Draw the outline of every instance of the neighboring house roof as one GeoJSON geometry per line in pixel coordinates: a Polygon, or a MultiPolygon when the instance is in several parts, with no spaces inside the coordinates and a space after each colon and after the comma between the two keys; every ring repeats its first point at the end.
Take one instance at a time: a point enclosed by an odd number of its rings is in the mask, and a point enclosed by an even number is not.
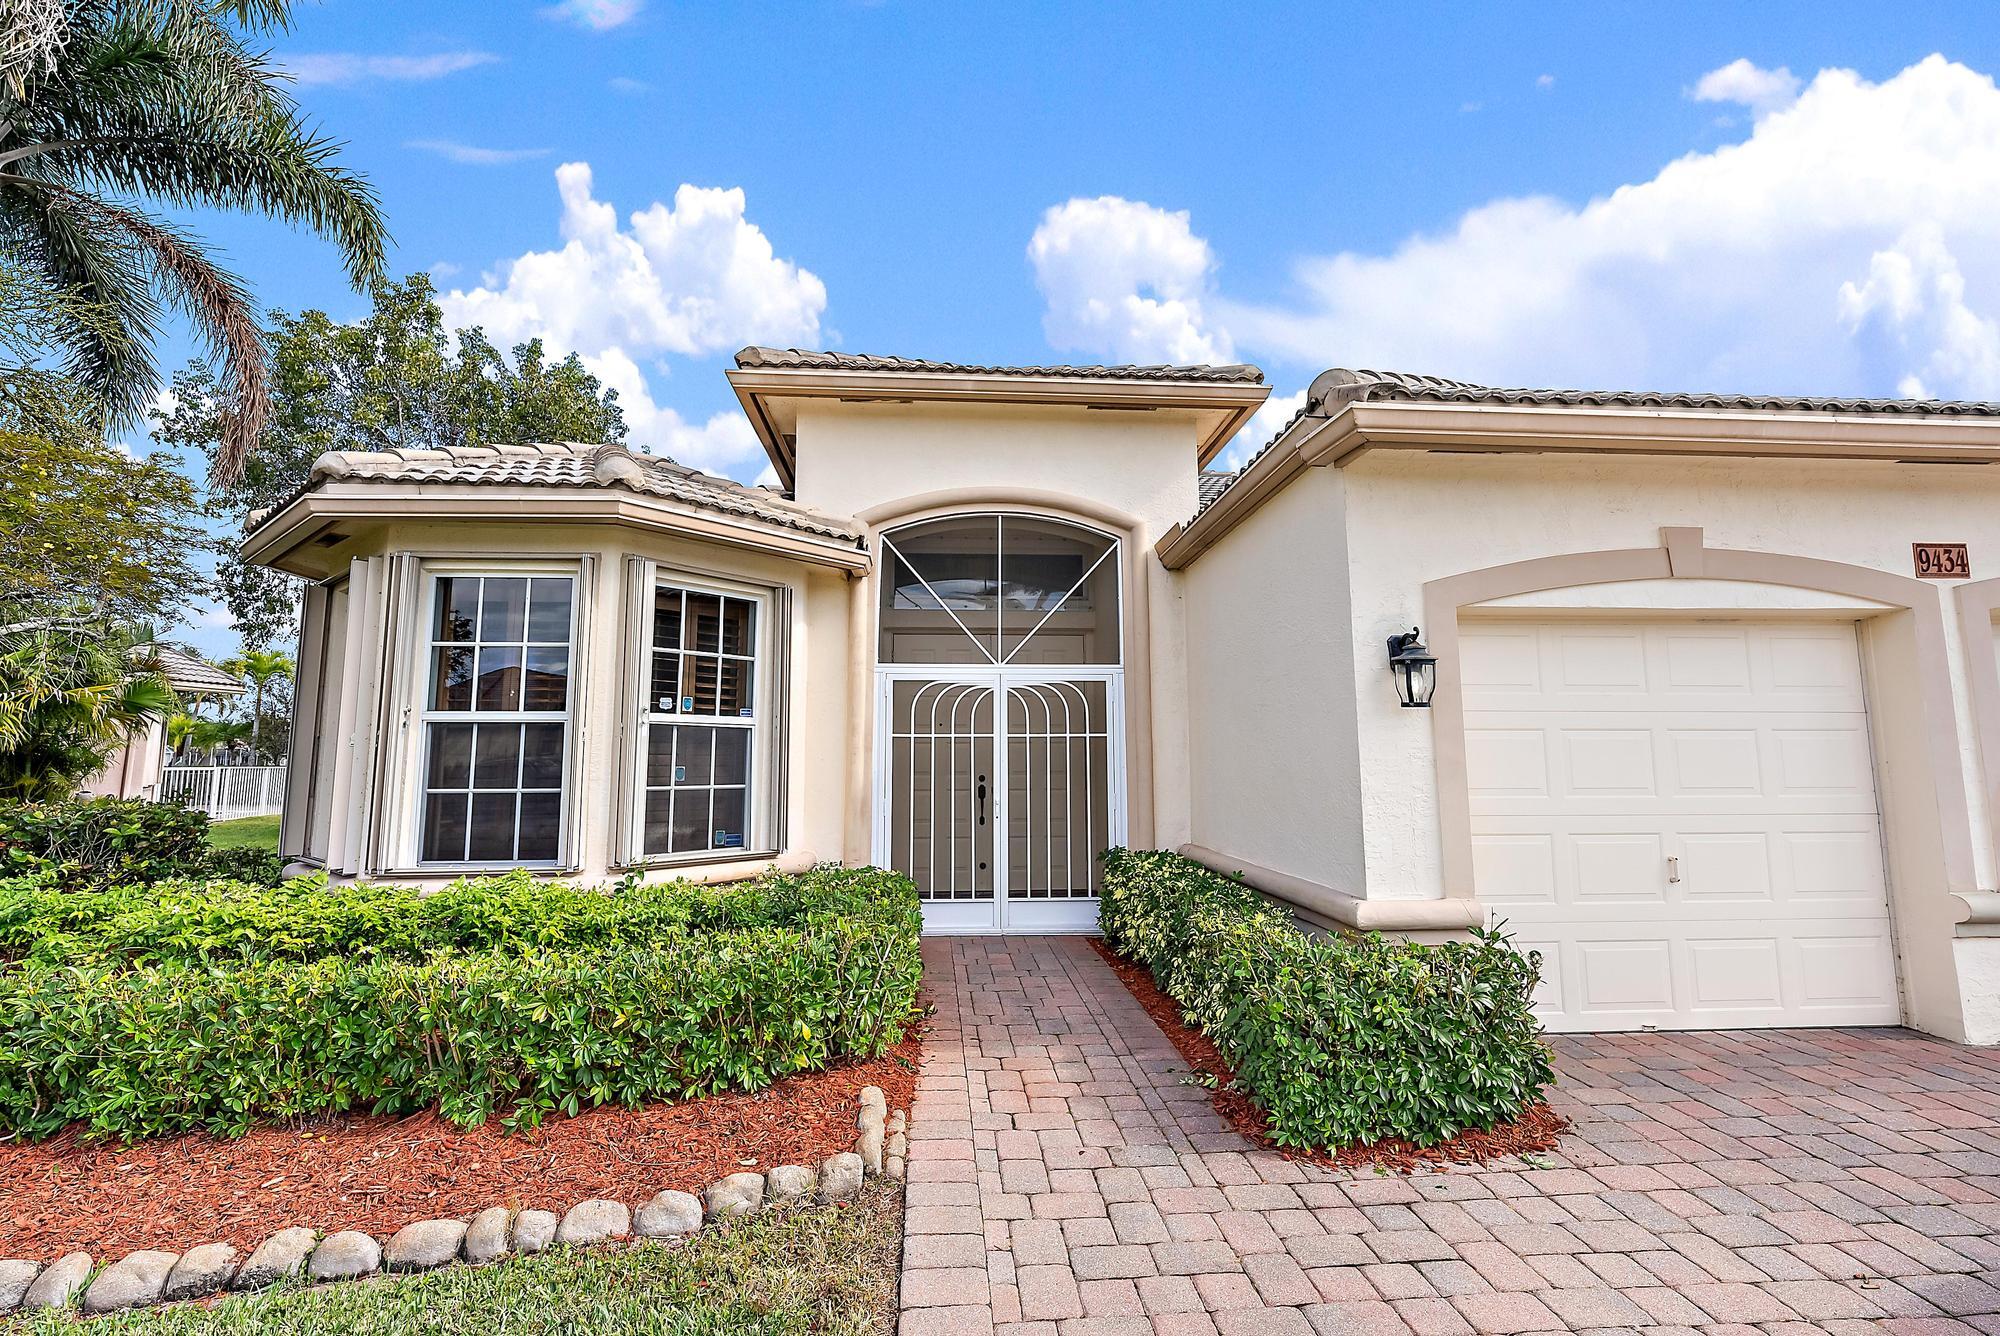
{"type": "Polygon", "coordinates": [[[1203,470],[1198,476],[1199,504],[1204,507],[1220,495],[1234,481],[1236,474],[1230,471],[1203,470]]]}
{"type": "MultiPolygon", "coordinates": [[[[821,536],[859,541],[863,533],[858,525],[801,506],[768,489],[746,485],[681,465],[668,458],[634,452],[621,446],[566,443],[454,447],[442,450],[403,450],[328,453],[315,463],[306,491],[322,481],[465,485],[505,485],[592,489],[615,487],[821,536]]],[[[252,516],[253,529],[263,517],[252,516]]]]}
{"type": "Polygon", "coordinates": [[[1001,366],[952,363],[893,356],[751,346],[740,350],[735,359],[738,368],[771,368],[1026,377],[1262,384],[1265,378],[1258,366],[1243,364],[1217,365],[1091,365],[1001,366]]]}
{"type": "Polygon", "coordinates": [[[160,673],[177,694],[209,696],[243,695],[249,689],[242,681],[192,654],[169,645],[159,644],[146,647],[158,664],[160,673]]]}
{"type": "MultiPolygon", "coordinates": [[[[1239,479],[1304,418],[1332,418],[1348,403],[1431,403],[1528,407],[1656,409],[1933,417],[2000,418],[2000,402],[1821,396],[1783,396],[1690,392],[1516,388],[1498,387],[1409,372],[1332,368],[1315,378],[1300,409],[1229,480],[1239,479]]],[[[1204,473],[1197,516],[1214,505],[1228,489],[1228,484],[1212,488],[1204,473]]]]}

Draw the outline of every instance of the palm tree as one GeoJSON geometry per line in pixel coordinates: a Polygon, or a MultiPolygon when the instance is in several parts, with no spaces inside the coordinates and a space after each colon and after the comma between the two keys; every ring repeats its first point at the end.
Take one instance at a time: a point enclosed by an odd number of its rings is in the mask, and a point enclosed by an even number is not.
{"type": "Polygon", "coordinates": [[[259,751],[264,694],[267,687],[275,681],[291,677],[295,671],[295,663],[291,656],[278,651],[252,650],[240,656],[227,660],[222,666],[224,670],[249,682],[253,691],[250,742],[253,752],[259,751]]]}
{"type": "Polygon", "coordinates": [[[248,50],[232,19],[252,30],[283,25],[289,0],[70,0],[59,42],[39,60],[0,79],[0,261],[69,295],[80,308],[53,313],[48,337],[65,355],[64,371],[100,399],[107,427],[130,426],[158,388],[152,348],[166,302],[184,313],[224,367],[230,402],[211,474],[225,482],[237,476],[268,412],[265,350],[257,319],[241,282],[210,260],[197,237],[132,201],[261,213],[313,229],[336,244],[357,287],[382,275],[386,234],[377,198],[364,179],[334,162],[340,146],[307,125],[265,54],[248,50]]]}
{"type": "Polygon", "coordinates": [[[177,697],[146,653],[136,655],[124,635],[83,624],[0,630],[0,796],[24,801],[68,796],[133,730],[163,718],[179,706],[177,697]]]}

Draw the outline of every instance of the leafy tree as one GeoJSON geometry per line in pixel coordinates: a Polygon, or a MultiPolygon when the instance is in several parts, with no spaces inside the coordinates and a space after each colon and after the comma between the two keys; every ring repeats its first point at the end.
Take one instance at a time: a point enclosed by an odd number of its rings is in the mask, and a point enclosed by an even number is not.
{"type": "Polygon", "coordinates": [[[134,423],[159,383],[151,349],[166,305],[179,309],[208,344],[219,367],[219,438],[210,466],[225,483],[238,475],[270,408],[269,380],[257,321],[241,282],[214,262],[197,237],[132,201],[260,213],[311,229],[336,244],[357,286],[382,274],[386,232],[375,195],[364,179],[337,164],[338,145],[306,124],[265,54],[246,47],[246,36],[283,23],[290,0],[68,0],[57,33],[0,79],[0,260],[64,296],[47,329],[67,375],[89,392],[103,424],[113,429],[134,423]]]}
{"type": "Polygon", "coordinates": [[[81,782],[97,770],[133,730],[165,717],[179,704],[153,659],[123,635],[86,622],[0,631],[0,798],[33,802],[70,796],[81,782]]]}
{"type": "Polygon", "coordinates": [[[250,683],[252,699],[249,738],[251,749],[260,755],[266,692],[274,683],[291,679],[295,671],[293,656],[277,651],[262,649],[251,650],[222,664],[224,670],[250,683]]]}
{"type": "MultiPolygon", "coordinates": [[[[503,353],[477,327],[448,332],[428,274],[371,286],[372,310],[355,324],[341,324],[323,311],[271,312],[268,346],[271,409],[241,475],[211,488],[216,506],[239,517],[282,502],[308,481],[314,460],[332,450],[438,449],[476,444],[555,440],[594,443],[621,441],[627,432],[615,391],[605,389],[574,354],[552,363],[537,339],[503,353]]],[[[294,631],[296,580],[225,557],[217,565],[216,586],[248,646],[258,648],[290,639],[294,631]]],[[[215,367],[196,360],[175,377],[172,409],[158,418],[157,437],[166,444],[203,451],[218,461],[227,447],[227,387],[215,367]]]]}

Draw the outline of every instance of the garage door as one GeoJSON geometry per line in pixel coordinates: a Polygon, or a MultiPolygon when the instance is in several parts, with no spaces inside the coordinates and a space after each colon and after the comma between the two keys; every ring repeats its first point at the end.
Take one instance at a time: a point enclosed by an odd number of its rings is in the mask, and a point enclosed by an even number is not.
{"type": "Polygon", "coordinates": [[[1895,1024],[1900,1011],[1856,630],[1851,624],[1495,622],[1463,627],[1462,659],[1476,892],[1523,945],[1546,956],[1538,1008],[1550,1030],[1895,1024]]]}

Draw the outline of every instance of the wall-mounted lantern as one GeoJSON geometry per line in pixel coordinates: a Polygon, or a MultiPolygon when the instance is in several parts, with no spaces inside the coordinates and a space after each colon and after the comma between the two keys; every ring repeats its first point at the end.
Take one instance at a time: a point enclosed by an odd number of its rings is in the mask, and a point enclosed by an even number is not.
{"type": "Polygon", "coordinates": [[[1435,671],[1436,659],[1421,642],[1418,628],[1413,627],[1411,631],[1390,636],[1387,641],[1389,662],[1402,708],[1429,708],[1435,686],[1435,671]]]}

